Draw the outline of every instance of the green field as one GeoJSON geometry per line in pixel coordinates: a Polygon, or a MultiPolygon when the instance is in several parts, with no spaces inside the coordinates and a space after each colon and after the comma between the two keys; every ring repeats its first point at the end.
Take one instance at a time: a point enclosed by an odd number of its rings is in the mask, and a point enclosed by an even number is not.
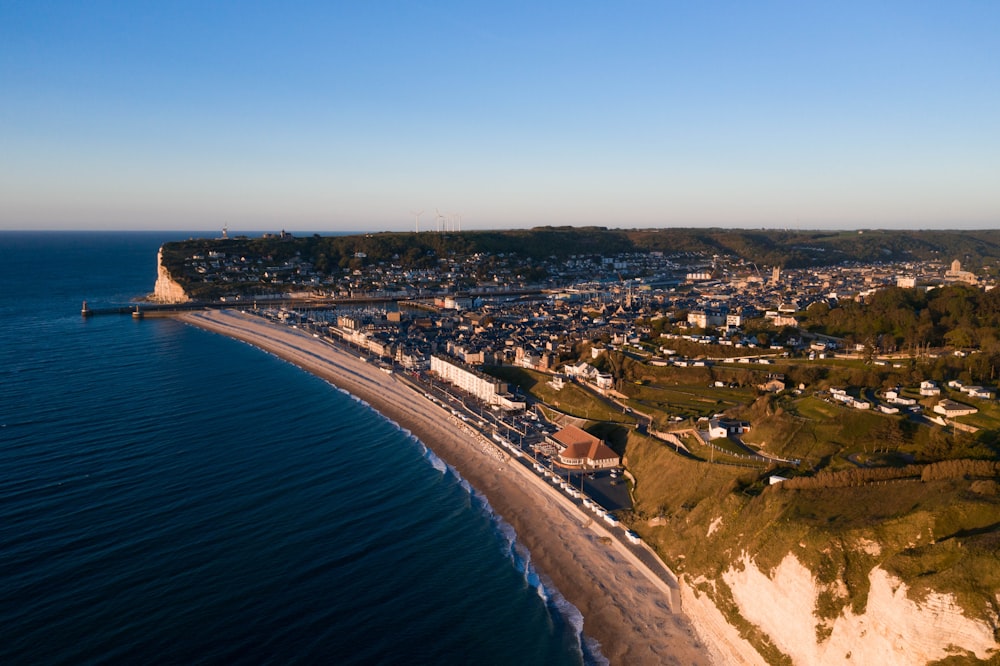
{"type": "Polygon", "coordinates": [[[630,406],[639,411],[657,417],[677,416],[684,418],[711,416],[739,406],[752,399],[753,394],[750,390],[708,388],[705,384],[668,386],[648,384],[626,384],[623,391],[628,397],[630,406]]]}

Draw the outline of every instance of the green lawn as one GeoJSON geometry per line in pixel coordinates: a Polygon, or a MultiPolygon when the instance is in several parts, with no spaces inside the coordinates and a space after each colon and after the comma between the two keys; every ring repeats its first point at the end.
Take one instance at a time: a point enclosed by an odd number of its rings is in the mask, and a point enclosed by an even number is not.
{"type": "Polygon", "coordinates": [[[800,399],[796,404],[796,410],[800,416],[814,420],[821,421],[835,419],[838,412],[842,407],[829,403],[821,399],[811,396],[800,399]]]}
{"type": "Polygon", "coordinates": [[[703,384],[670,386],[650,384],[637,385],[630,384],[625,386],[624,391],[629,397],[630,405],[642,412],[656,416],[679,416],[683,418],[709,416],[743,405],[752,400],[754,393],[749,389],[733,389],[708,387],[703,384]]]}

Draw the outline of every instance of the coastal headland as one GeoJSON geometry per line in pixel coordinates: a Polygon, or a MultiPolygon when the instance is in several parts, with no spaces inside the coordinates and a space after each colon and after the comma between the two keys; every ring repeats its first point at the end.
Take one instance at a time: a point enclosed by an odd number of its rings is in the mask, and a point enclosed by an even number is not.
{"type": "MultiPolygon", "coordinates": [[[[515,529],[519,542],[529,550],[534,568],[583,614],[585,635],[599,641],[602,654],[613,664],[667,664],[760,663],[758,655],[709,632],[710,618],[689,617],[671,606],[676,593],[615,539],[609,539],[606,529],[521,465],[507,461],[475,441],[477,435],[400,378],[384,373],[345,350],[331,345],[304,332],[232,310],[186,312],[178,318],[192,325],[243,341],[267,351],[355,395],[415,435],[486,497],[495,511],[515,529]]],[[[690,609],[701,616],[701,609],[690,609]]]]}

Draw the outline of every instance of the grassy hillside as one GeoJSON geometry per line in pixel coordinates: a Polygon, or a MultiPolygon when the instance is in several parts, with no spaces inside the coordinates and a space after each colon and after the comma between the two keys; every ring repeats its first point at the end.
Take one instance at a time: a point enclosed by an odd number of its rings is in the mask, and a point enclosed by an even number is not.
{"type": "Polygon", "coordinates": [[[605,399],[575,383],[567,383],[563,388],[556,390],[550,383],[551,375],[527,369],[510,366],[485,366],[484,371],[517,386],[536,400],[553,407],[566,414],[588,420],[635,425],[635,417],[625,413],[613,403],[605,399]]]}
{"type": "MultiPolygon", "coordinates": [[[[791,552],[827,587],[814,610],[818,618],[832,620],[847,606],[861,614],[867,601],[869,571],[879,565],[909,583],[911,596],[919,598],[931,590],[953,594],[969,616],[984,617],[1000,612],[995,592],[1000,588],[1000,498],[996,479],[958,478],[924,481],[919,478],[843,487],[798,490],[766,485],[764,474],[691,460],[676,454],[670,446],[634,432],[628,438],[626,453],[629,468],[636,479],[634,491],[635,507],[627,522],[680,573],[716,580],[746,552],[767,572],[791,552]]],[[[706,587],[736,626],[743,626],[763,653],[773,655],[773,647],[733,615],[734,606],[725,585],[706,587]]],[[[818,620],[817,632],[820,637],[829,626],[818,620]]]]}
{"type": "MultiPolygon", "coordinates": [[[[727,453],[735,444],[721,440],[711,449],[696,436],[681,434],[688,452],[632,429],[625,433],[624,460],[634,479],[632,512],[622,518],[680,573],[706,593],[770,662],[781,663],[785,658],[762,632],[740,617],[732,594],[720,576],[748,554],[764,572],[774,568],[791,552],[812,572],[822,591],[814,609],[818,640],[828,636],[834,621],[847,607],[859,615],[866,610],[871,569],[878,566],[906,581],[911,597],[918,601],[929,592],[951,593],[969,617],[985,619],[1000,617],[1000,558],[1000,467],[990,446],[960,432],[901,416],[854,409],[834,402],[823,392],[760,394],[750,385],[707,386],[726,369],[653,367],[625,357],[605,354],[594,363],[619,377],[618,386],[636,412],[652,416],[656,426],[707,428],[698,418],[719,412],[751,422],[753,429],[742,437],[745,444],[769,454],[802,461],[802,465],[755,463],[757,467],[737,466],[741,461],[727,453]],[[769,485],[771,474],[792,478],[790,482],[769,485]]],[[[996,428],[992,405],[985,405],[981,425],[996,428]]]]}

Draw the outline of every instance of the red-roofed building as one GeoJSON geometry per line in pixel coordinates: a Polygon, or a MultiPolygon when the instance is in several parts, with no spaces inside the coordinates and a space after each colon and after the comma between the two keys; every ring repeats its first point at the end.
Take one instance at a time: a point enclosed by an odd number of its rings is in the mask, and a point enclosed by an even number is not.
{"type": "Polygon", "coordinates": [[[598,438],[575,426],[567,426],[554,434],[548,439],[560,449],[557,457],[560,464],[570,467],[593,468],[609,468],[619,466],[620,459],[618,455],[598,438]]]}

